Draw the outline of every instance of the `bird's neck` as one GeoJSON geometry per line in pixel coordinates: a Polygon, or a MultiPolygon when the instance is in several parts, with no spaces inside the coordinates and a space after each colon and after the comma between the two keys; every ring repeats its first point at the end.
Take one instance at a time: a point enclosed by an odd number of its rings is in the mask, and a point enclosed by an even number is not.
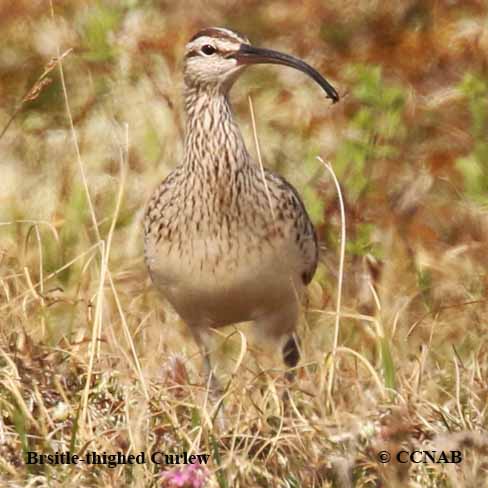
{"type": "Polygon", "coordinates": [[[233,118],[227,92],[216,87],[187,87],[185,92],[186,128],[184,164],[188,169],[204,175],[207,180],[216,182],[224,178],[231,177],[235,173],[240,171],[245,166],[250,164],[250,157],[245,146],[241,132],[233,118]]]}

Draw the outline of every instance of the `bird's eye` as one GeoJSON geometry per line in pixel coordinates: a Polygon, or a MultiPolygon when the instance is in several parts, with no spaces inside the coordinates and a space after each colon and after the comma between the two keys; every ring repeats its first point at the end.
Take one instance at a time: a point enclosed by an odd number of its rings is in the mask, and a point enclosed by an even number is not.
{"type": "Polygon", "coordinates": [[[214,47],[210,45],[204,45],[201,49],[202,52],[206,55],[211,55],[215,53],[216,51],[215,47],[214,47]]]}

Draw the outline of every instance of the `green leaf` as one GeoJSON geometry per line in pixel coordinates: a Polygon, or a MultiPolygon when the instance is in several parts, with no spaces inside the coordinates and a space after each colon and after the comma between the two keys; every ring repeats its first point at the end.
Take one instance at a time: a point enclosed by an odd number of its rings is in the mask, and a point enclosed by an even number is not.
{"type": "Polygon", "coordinates": [[[83,28],[84,34],[83,38],[87,51],[84,56],[88,61],[99,62],[108,61],[113,58],[115,53],[110,38],[110,33],[114,31],[118,26],[122,18],[121,12],[117,8],[113,7],[112,8],[98,4],[95,8],[91,9],[85,21],[83,28]]]}
{"type": "Polygon", "coordinates": [[[314,224],[319,225],[323,223],[324,221],[325,204],[322,198],[318,194],[316,190],[313,187],[307,186],[303,189],[302,196],[303,200],[308,212],[311,219],[314,224]]]}

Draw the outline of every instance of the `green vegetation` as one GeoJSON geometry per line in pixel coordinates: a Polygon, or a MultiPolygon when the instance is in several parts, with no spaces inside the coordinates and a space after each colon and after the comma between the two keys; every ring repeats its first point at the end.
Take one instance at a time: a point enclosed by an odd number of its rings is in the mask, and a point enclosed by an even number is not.
{"type": "Polygon", "coordinates": [[[488,129],[488,80],[482,76],[478,76],[471,74],[466,74],[459,88],[461,92],[466,98],[471,118],[470,133],[473,139],[473,149],[468,155],[460,158],[456,161],[456,166],[463,176],[466,194],[474,200],[484,205],[488,204],[488,141],[487,137],[488,129]]]}

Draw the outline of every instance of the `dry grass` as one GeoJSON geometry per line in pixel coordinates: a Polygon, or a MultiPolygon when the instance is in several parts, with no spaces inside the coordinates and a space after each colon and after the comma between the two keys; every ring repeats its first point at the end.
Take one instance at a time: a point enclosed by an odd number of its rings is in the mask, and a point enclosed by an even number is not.
{"type": "Polygon", "coordinates": [[[0,482],[9,486],[170,486],[161,473],[173,473],[172,466],[151,463],[115,466],[25,465],[26,452],[175,452],[210,453],[207,487],[459,487],[488,486],[486,418],[488,361],[486,285],[488,226],[486,210],[488,103],[487,7],[474,1],[458,6],[450,2],[395,2],[375,9],[370,2],[307,2],[291,7],[289,2],[213,2],[200,14],[187,3],[139,2],[107,2],[54,2],[54,12],[43,2],[16,1],[0,5],[0,31],[5,42],[0,49],[0,156],[0,482]],[[321,266],[312,284],[300,327],[304,357],[293,385],[284,384],[281,359],[269,345],[257,343],[244,325],[215,333],[215,354],[225,388],[225,429],[216,427],[216,406],[209,400],[199,372],[201,358],[185,326],[151,286],[142,261],[141,214],[148,194],[181,156],[180,59],[185,40],[199,26],[217,24],[240,29],[258,43],[302,55],[330,77],[346,96],[334,107],[318,99],[314,86],[287,70],[254,68],[237,85],[232,95],[250,150],[253,146],[247,95],[253,96],[263,161],[286,175],[299,188],[316,223],[323,246],[321,266]],[[459,464],[378,463],[378,452],[388,450],[393,456],[402,449],[461,450],[464,460],[459,464]],[[316,155],[330,161],[342,188],[347,228],[343,283],[340,287],[340,209],[335,186],[316,155]]]}

